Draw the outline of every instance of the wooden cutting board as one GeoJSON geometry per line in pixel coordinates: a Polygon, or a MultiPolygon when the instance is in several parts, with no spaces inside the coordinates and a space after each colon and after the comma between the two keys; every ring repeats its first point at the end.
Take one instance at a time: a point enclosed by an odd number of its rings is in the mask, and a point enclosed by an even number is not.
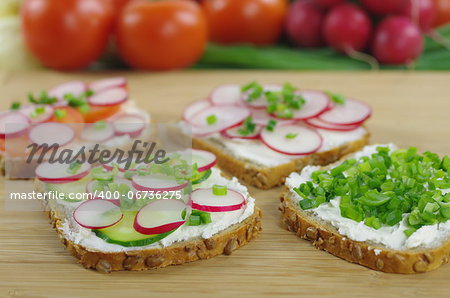
{"type": "MultiPolygon", "coordinates": [[[[327,253],[316,249],[308,242],[298,238],[284,228],[279,219],[278,198],[280,189],[265,191],[249,188],[264,213],[263,231],[257,240],[227,256],[220,256],[209,260],[144,272],[120,272],[106,275],[82,268],[64,249],[51,228],[46,217],[40,212],[12,212],[0,207],[0,297],[58,297],[67,296],[124,297],[181,295],[187,297],[225,295],[229,297],[245,295],[306,295],[373,296],[382,297],[387,295],[426,296],[448,295],[450,288],[450,264],[433,272],[414,275],[397,275],[378,272],[346,262],[327,253]]],[[[165,121],[178,119],[183,108],[191,101],[205,98],[214,86],[227,83],[244,83],[255,80],[264,83],[282,83],[288,81],[299,87],[334,91],[368,102],[374,107],[374,114],[368,125],[373,136],[372,143],[394,142],[401,146],[417,146],[421,150],[429,150],[442,154],[450,154],[450,73],[396,72],[371,73],[367,72],[293,72],[251,71],[186,71],[182,72],[148,74],[140,73],[78,73],[66,74],[51,72],[20,73],[14,74],[0,73],[0,108],[7,108],[12,100],[25,100],[28,91],[36,92],[58,83],[73,79],[90,80],[107,76],[124,75],[129,79],[132,96],[142,108],[150,111],[156,120],[165,121]]]]}

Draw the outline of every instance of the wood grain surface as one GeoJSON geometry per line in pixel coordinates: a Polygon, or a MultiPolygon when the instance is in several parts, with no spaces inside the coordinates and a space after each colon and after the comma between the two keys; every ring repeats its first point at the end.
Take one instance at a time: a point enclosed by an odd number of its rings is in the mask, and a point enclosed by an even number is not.
{"type": "MultiPolygon", "coordinates": [[[[47,218],[40,212],[12,212],[0,207],[0,297],[45,297],[86,296],[101,297],[182,296],[186,297],[213,296],[239,297],[244,296],[315,295],[358,296],[448,296],[450,289],[450,264],[433,272],[415,275],[396,275],[377,272],[342,260],[312,247],[309,242],[300,239],[282,227],[278,206],[279,189],[265,191],[249,188],[263,212],[263,232],[257,240],[227,256],[220,256],[210,260],[145,272],[120,272],[107,275],[84,269],[66,252],[48,223],[47,218]]],[[[36,92],[58,83],[73,79],[91,80],[112,75],[124,75],[129,79],[132,97],[159,121],[177,120],[185,105],[192,101],[204,98],[214,86],[226,83],[243,83],[255,80],[265,83],[282,83],[288,81],[299,87],[331,90],[368,102],[373,106],[374,114],[368,125],[373,135],[372,143],[394,142],[401,146],[418,146],[420,150],[429,150],[442,154],[450,154],[450,73],[396,72],[368,73],[313,72],[218,71],[186,71],[182,72],[148,74],[142,73],[78,73],[66,74],[51,72],[19,73],[14,74],[0,73],[0,108],[7,108],[12,100],[25,100],[27,92],[36,92]]]]}

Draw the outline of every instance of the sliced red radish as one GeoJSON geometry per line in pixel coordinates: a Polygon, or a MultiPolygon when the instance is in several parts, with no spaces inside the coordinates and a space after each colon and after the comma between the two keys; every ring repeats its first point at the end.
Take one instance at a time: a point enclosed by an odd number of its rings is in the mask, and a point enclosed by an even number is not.
{"type": "MultiPolygon", "coordinates": [[[[265,96],[263,95],[257,99],[249,101],[248,94],[244,94],[242,98],[243,98],[244,103],[254,108],[261,109],[267,107],[268,103],[265,96]]],[[[263,88],[265,93],[266,92],[270,91],[274,92],[278,92],[282,90],[282,87],[278,85],[265,85],[263,88]]]]}
{"type": "Polygon", "coordinates": [[[70,168],[72,164],[68,164],[54,163],[45,162],[40,164],[36,167],[35,173],[37,178],[42,181],[50,183],[66,183],[76,181],[81,179],[88,175],[91,168],[91,165],[88,163],[82,163],[80,167],[74,172],[70,168]]]}
{"type": "Polygon", "coordinates": [[[110,139],[115,135],[115,131],[113,125],[110,123],[106,122],[104,123],[95,123],[87,125],[84,127],[80,134],[80,138],[86,141],[91,142],[102,142],[106,141],[110,139]]]}
{"type": "Polygon", "coordinates": [[[362,102],[350,99],[346,99],[345,104],[341,105],[336,103],[333,108],[320,115],[318,118],[319,119],[325,122],[336,125],[356,125],[360,124],[366,120],[371,116],[372,111],[370,106],[362,102]]]}
{"type": "Polygon", "coordinates": [[[183,189],[189,184],[186,182],[180,184],[174,177],[165,176],[161,175],[154,174],[156,175],[145,175],[147,176],[134,175],[132,178],[133,187],[140,191],[152,191],[156,192],[165,191],[175,191],[183,189]]]}
{"type": "Polygon", "coordinates": [[[127,113],[119,115],[114,118],[112,123],[115,131],[115,134],[119,136],[124,135],[128,135],[131,137],[136,137],[140,135],[145,128],[147,124],[146,119],[142,115],[138,114],[127,113]]]}
{"type": "Polygon", "coordinates": [[[81,226],[85,228],[92,229],[100,229],[108,227],[114,225],[122,219],[123,215],[119,206],[111,201],[110,200],[94,199],[93,200],[89,200],[82,203],[74,210],[73,215],[74,220],[81,226]]]}
{"type": "Polygon", "coordinates": [[[256,125],[255,129],[252,133],[245,135],[241,134],[240,132],[243,128],[242,124],[237,126],[233,127],[232,127],[222,132],[222,135],[229,138],[246,139],[258,139],[261,131],[263,127],[259,125],[256,125]]]}
{"type": "Polygon", "coordinates": [[[317,118],[313,118],[313,119],[304,120],[307,124],[316,128],[334,131],[351,131],[356,129],[360,127],[360,125],[359,124],[353,125],[334,125],[323,121],[317,118]]]}
{"type": "Polygon", "coordinates": [[[197,189],[192,192],[190,196],[190,204],[192,208],[197,210],[209,212],[224,212],[238,210],[242,208],[245,204],[245,200],[244,196],[240,193],[234,190],[228,189],[226,195],[215,195],[212,188],[206,188],[202,189],[197,189]]]}
{"type": "Polygon", "coordinates": [[[89,89],[96,93],[104,90],[113,88],[117,87],[126,88],[127,84],[127,79],[122,77],[118,77],[114,78],[110,78],[99,80],[93,82],[89,85],[89,89]]]}
{"type": "Polygon", "coordinates": [[[137,232],[148,235],[166,233],[176,229],[185,223],[185,219],[182,218],[182,213],[187,207],[185,203],[179,200],[169,199],[165,199],[163,200],[156,200],[151,202],[139,210],[135,218],[134,224],[134,228],[137,232]]]}
{"type": "Polygon", "coordinates": [[[193,102],[185,108],[183,112],[182,117],[184,121],[189,122],[189,118],[190,119],[195,115],[201,111],[211,106],[211,103],[207,100],[198,100],[200,101],[195,101],[193,102]]]}
{"type": "Polygon", "coordinates": [[[262,130],[260,137],[263,143],[272,150],[288,155],[307,155],[315,152],[322,146],[322,138],[320,134],[313,129],[297,124],[291,124],[289,125],[277,125],[274,131],[270,131],[266,129],[262,130]]]}
{"type": "MultiPolygon", "coordinates": [[[[130,191],[135,192],[135,190],[133,186],[131,181],[122,177],[118,176],[117,175],[114,179],[113,183],[120,185],[120,184],[124,184],[130,187],[130,191]]],[[[93,195],[97,193],[98,194],[100,194],[101,191],[99,191],[95,192],[94,187],[94,186],[97,181],[98,180],[92,180],[86,184],[86,192],[91,194],[93,195]]],[[[114,195],[111,196],[114,198],[114,195]]],[[[95,199],[99,197],[94,198],[95,199]]]]}
{"type": "Polygon", "coordinates": [[[209,98],[210,102],[214,105],[231,105],[238,104],[236,105],[242,104],[242,97],[241,88],[239,85],[235,85],[229,84],[231,85],[223,85],[218,87],[210,94],[209,98]]]}
{"type": "Polygon", "coordinates": [[[186,149],[188,150],[174,152],[176,153],[174,154],[180,154],[182,159],[183,159],[187,162],[192,164],[197,164],[197,168],[198,172],[206,171],[207,170],[211,168],[216,164],[217,160],[216,156],[212,153],[204,150],[192,149],[186,149]]]}
{"type": "Polygon", "coordinates": [[[54,111],[53,107],[49,105],[29,105],[22,107],[19,112],[25,115],[29,119],[31,123],[40,123],[48,121],[53,115],[54,111]]]}
{"type": "Polygon", "coordinates": [[[0,138],[10,138],[20,135],[26,131],[30,125],[28,118],[20,112],[6,112],[0,115],[0,138]]]}
{"type": "MultiPolygon", "coordinates": [[[[205,109],[194,115],[193,117],[189,118],[189,123],[200,128],[197,132],[199,131],[209,133],[219,132],[236,125],[240,123],[246,119],[250,115],[250,111],[244,107],[232,106],[212,106],[205,109]]],[[[196,134],[195,128],[192,133],[196,134]]]]}
{"type": "Polygon", "coordinates": [[[251,111],[252,117],[252,121],[257,124],[262,126],[266,126],[270,120],[274,120],[276,121],[278,125],[286,124],[290,124],[295,122],[295,120],[291,119],[279,119],[268,114],[266,110],[264,109],[252,109],[251,111]]]}
{"type": "Polygon", "coordinates": [[[316,117],[327,110],[330,102],[329,96],[322,92],[318,91],[311,91],[307,90],[309,91],[305,91],[297,92],[304,98],[305,102],[304,105],[298,110],[293,110],[293,115],[292,120],[303,120],[312,118],[316,117]]]}
{"type": "Polygon", "coordinates": [[[87,86],[84,82],[80,81],[69,81],[71,82],[64,83],[56,86],[52,88],[48,91],[48,95],[51,97],[55,97],[61,100],[64,99],[64,95],[69,94],[71,94],[75,96],[79,96],[83,94],[83,93],[87,91],[87,86]]]}
{"type": "Polygon", "coordinates": [[[121,104],[127,100],[129,95],[127,90],[121,87],[116,87],[114,88],[108,89],[98,92],[91,96],[88,100],[91,105],[96,106],[111,106],[121,104]]]}
{"type": "Polygon", "coordinates": [[[53,122],[44,123],[38,124],[31,128],[29,132],[29,137],[31,141],[39,145],[43,144],[47,144],[50,146],[54,144],[57,144],[61,146],[65,145],[69,143],[74,139],[75,135],[74,129],[70,126],[66,124],[53,122]]]}

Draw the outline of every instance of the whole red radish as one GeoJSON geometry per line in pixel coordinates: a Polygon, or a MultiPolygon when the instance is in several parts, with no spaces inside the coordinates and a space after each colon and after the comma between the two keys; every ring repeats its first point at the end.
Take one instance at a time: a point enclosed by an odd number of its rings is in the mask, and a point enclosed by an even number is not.
{"type": "Polygon", "coordinates": [[[320,8],[311,1],[297,0],[290,6],[286,21],[286,31],[289,37],[296,45],[304,47],[317,47],[323,45],[322,32],[322,27],[324,16],[324,14],[320,8]]]}
{"type": "Polygon", "coordinates": [[[376,31],[373,43],[373,53],[379,62],[386,64],[406,64],[412,62],[421,54],[423,47],[423,39],[419,27],[412,22],[410,18],[403,16],[390,16],[380,23],[376,31]]]}
{"type": "Polygon", "coordinates": [[[325,19],[323,31],[324,37],[328,44],[340,52],[349,53],[356,51],[360,51],[366,48],[371,37],[372,27],[369,17],[361,8],[353,4],[347,3],[335,7],[328,13],[325,19]]]}
{"type": "Polygon", "coordinates": [[[361,0],[362,3],[368,12],[378,15],[382,15],[397,14],[401,13],[407,4],[408,0],[361,0]]]}
{"type": "Polygon", "coordinates": [[[314,3],[323,8],[328,9],[333,7],[339,4],[341,4],[345,2],[347,0],[313,0],[314,3]]]}
{"type": "Polygon", "coordinates": [[[436,17],[436,10],[435,3],[431,0],[408,0],[408,3],[403,10],[402,13],[404,15],[411,18],[414,23],[418,25],[423,32],[427,32],[431,29],[436,17]]]}

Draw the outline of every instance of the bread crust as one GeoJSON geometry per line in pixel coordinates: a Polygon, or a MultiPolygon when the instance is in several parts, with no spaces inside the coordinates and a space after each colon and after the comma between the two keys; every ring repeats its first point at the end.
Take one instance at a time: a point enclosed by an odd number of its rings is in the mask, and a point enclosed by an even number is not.
{"type": "Polygon", "coordinates": [[[62,220],[57,217],[55,212],[51,210],[48,213],[51,222],[63,244],[72,256],[76,257],[83,266],[104,273],[123,270],[139,271],[164,267],[172,265],[178,265],[202,259],[207,259],[222,254],[229,255],[236,249],[246,244],[257,236],[261,230],[261,210],[255,207],[254,213],[248,218],[242,222],[231,227],[207,239],[199,239],[188,241],[179,242],[164,248],[155,248],[121,252],[106,252],[91,250],[66,238],[61,229],[62,224],[62,220]]]}
{"type": "Polygon", "coordinates": [[[296,206],[292,198],[289,189],[285,186],[280,199],[281,203],[279,209],[282,214],[282,219],[288,230],[294,233],[301,238],[311,241],[316,248],[326,251],[349,262],[356,263],[367,267],[376,270],[389,273],[401,273],[405,274],[422,273],[434,270],[449,261],[450,247],[450,240],[438,247],[433,249],[393,250],[386,247],[365,242],[355,241],[348,238],[342,235],[331,225],[320,222],[296,206]]]}
{"type": "Polygon", "coordinates": [[[269,189],[273,187],[278,186],[284,183],[285,179],[290,173],[301,170],[308,165],[316,165],[320,166],[329,164],[338,160],[346,155],[359,150],[369,143],[370,132],[367,132],[363,137],[353,142],[347,143],[341,146],[328,151],[314,153],[291,161],[281,165],[273,167],[262,167],[244,160],[239,159],[233,156],[231,152],[227,152],[224,148],[221,148],[214,143],[206,139],[193,138],[192,143],[194,148],[209,151],[215,154],[217,157],[219,167],[229,172],[233,175],[251,185],[261,189],[269,189]]]}

